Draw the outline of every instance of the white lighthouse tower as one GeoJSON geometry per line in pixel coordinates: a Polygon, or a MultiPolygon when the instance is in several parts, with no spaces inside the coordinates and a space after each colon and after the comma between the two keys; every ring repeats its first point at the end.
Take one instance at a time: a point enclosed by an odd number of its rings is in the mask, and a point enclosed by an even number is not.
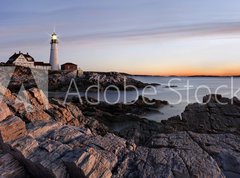
{"type": "Polygon", "coordinates": [[[50,41],[51,46],[50,55],[50,63],[52,67],[52,70],[59,70],[58,54],[58,41],[56,33],[54,32],[51,37],[51,43],[50,41]]]}

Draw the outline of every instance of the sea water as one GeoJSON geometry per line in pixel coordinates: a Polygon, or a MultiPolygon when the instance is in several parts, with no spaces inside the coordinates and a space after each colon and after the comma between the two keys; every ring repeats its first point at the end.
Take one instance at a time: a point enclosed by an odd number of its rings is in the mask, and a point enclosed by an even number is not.
{"type": "MultiPolygon", "coordinates": [[[[150,83],[161,84],[159,85],[153,85],[153,87],[144,90],[140,89],[126,92],[113,90],[108,90],[97,95],[97,93],[88,93],[88,96],[113,104],[117,102],[130,102],[136,100],[138,96],[144,94],[145,97],[152,99],[165,100],[169,102],[169,105],[164,106],[152,112],[145,114],[140,117],[142,117],[159,122],[162,120],[178,115],[181,115],[187,105],[193,103],[197,102],[201,103],[204,95],[211,94],[220,94],[225,97],[231,98],[234,96],[240,98],[240,77],[165,77],[137,76],[133,76],[133,78],[142,82],[152,84],[150,83]]],[[[81,97],[86,93],[80,92],[81,97]]]]}

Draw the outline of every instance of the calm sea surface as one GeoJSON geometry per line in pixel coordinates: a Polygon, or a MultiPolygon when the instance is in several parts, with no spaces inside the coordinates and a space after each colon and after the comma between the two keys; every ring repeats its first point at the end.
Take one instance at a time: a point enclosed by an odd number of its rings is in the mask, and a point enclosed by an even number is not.
{"type": "MultiPolygon", "coordinates": [[[[146,77],[142,77],[138,76],[131,78],[147,83],[157,83],[162,84],[153,88],[149,88],[144,91],[142,90],[122,92],[113,91],[109,90],[105,92],[100,93],[99,98],[102,101],[106,100],[111,103],[118,102],[124,102],[124,98],[128,102],[135,100],[138,96],[143,94],[147,97],[151,99],[167,100],[170,104],[159,109],[155,112],[145,115],[141,116],[158,122],[164,119],[174,116],[179,115],[183,112],[187,104],[192,103],[198,102],[202,102],[202,97],[206,95],[206,94],[215,93],[221,94],[226,97],[231,98],[234,96],[240,97],[240,84],[240,78],[238,77],[233,78],[229,77],[146,77]],[[174,86],[176,87],[165,87],[170,85],[174,86]]],[[[96,93],[90,93],[89,96],[97,98],[96,93]]],[[[81,93],[81,96],[84,96],[84,93],[81,93]]]]}
{"type": "Polygon", "coordinates": [[[134,77],[134,78],[143,82],[152,83],[160,83],[161,85],[156,87],[157,91],[157,95],[150,95],[147,97],[163,100],[169,101],[170,105],[159,109],[160,113],[159,114],[153,113],[155,114],[149,114],[145,116],[149,119],[157,121],[181,114],[189,103],[202,102],[202,98],[206,95],[211,93],[220,94],[225,97],[231,98],[234,96],[240,98],[240,78],[238,77],[190,77],[134,77]],[[175,88],[166,88],[168,84],[178,86],[175,88]]]}

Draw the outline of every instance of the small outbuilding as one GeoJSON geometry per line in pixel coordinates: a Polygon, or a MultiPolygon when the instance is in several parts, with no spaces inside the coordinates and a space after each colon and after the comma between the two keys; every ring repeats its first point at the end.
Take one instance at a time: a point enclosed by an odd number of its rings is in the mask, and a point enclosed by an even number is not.
{"type": "Polygon", "coordinates": [[[61,70],[73,71],[78,69],[78,66],[76,64],[70,63],[66,63],[61,65],[61,70]]]}

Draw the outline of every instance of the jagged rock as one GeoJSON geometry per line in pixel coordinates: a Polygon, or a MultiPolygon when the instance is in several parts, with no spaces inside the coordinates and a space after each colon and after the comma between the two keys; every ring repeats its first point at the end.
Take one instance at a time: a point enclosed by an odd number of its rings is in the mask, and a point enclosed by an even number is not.
{"type": "Polygon", "coordinates": [[[62,158],[68,169],[71,177],[82,177],[97,178],[95,177],[104,178],[110,178],[112,174],[110,168],[112,167],[111,162],[110,162],[106,159],[93,148],[88,148],[84,149],[76,150],[73,152],[71,152],[67,154],[62,158]]]}
{"type": "Polygon", "coordinates": [[[84,123],[85,127],[89,128],[91,131],[92,132],[98,135],[102,135],[102,136],[107,134],[109,132],[109,128],[105,125],[103,123],[99,123],[99,121],[94,118],[90,117],[86,117],[88,118],[83,122],[81,123],[84,123]]]}
{"type": "Polygon", "coordinates": [[[47,101],[46,97],[41,90],[34,88],[31,89],[23,91],[24,96],[19,96],[17,97],[10,92],[9,90],[5,89],[7,94],[3,97],[5,102],[6,102],[14,114],[19,116],[25,120],[26,121],[31,122],[37,120],[50,120],[51,117],[44,111],[50,107],[50,106],[47,101]]]}
{"type": "Polygon", "coordinates": [[[12,114],[11,111],[10,111],[8,106],[4,103],[0,102],[0,122],[3,120],[7,117],[11,115],[12,114]]]}
{"type": "Polygon", "coordinates": [[[29,98],[31,98],[31,103],[35,106],[43,107],[45,109],[49,107],[50,107],[49,104],[48,98],[46,96],[43,92],[42,90],[36,88],[32,88],[26,91],[29,93],[28,96],[32,95],[33,96],[29,98]]]}
{"type": "Polygon", "coordinates": [[[83,144],[83,140],[88,139],[91,134],[90,130],[85,128],[78,128],[73,126],[67,125],[69,126],[64,126],[60,127],[56,130],[53,130],[55,131],[51,133],[46,137],[52,140],[58,141],[62,143],[67,144],[72,147],[77,147],[82,145],[83,144]],[[77,144],[74,143],[77,142],[77,144]]]}
{"type": "Polygon", "coordinates": [[[205,131],[209,131],[211,130],[210,115],[207,105],[204,105],[196,103],[195,104],[191,104],[186,107],[184,112],[182,114],[182,120],[185,121],[186,121],[186,130],[189,130],[194,129],[199,131],[203,130],[205,131]]]}
{"type": "Polygon", "coordinates": [[[8,152],[14,156],[17,159],[23,163],[29,173],[36,178],[47,177],[51,178],[52,177],[63,178],[68,177],[68,174],[64,165],[62,161],[61,160],[61,155],[68,151],[71,148],[67,146],[55,141],[38,142],[37,140],[29,136],[26,137],[22,138],[21,138],[10,143],[8,143],[11,149],[10,148],[8,152]],[[51,149],[51,148],[55,148],[56,149],[51,149]]]}
{"type": "MultiPolygon", "coordinates": [[[[81,177],[111,177],[115,178],[126,177],[174,177],[178,178],[185,177],[213,177],[220,178],[226,175],[240,175],[239,143],[240,107],[238,99],[230,99],[219,97],[220,102],[226,102],[226,105],[222,105],[211,98],[208,103],[203,104],[195,103],[187,106],[181,117],[174,117],[161,123],[154,122],[131,115],[125,113],[121,114],[121,110],[125,106],[119,105],[115,111],[110,112],[109,106],[92,107],[87,109],[82,106],[71,103],[63,104],[61,100],[52,99],[49,109],[44,108],[44,102],[39,91],[35,89],[25,91],[26,95],[30,96],[30,102],[41,111],[49,115],[49,119],[36,119],[37,115],[29,115],[32,119],[27,119],[26,126],[23,120],[26,120],[26,114],[21,104],[17,105],[10,104],[11,98],[7,102],[13,113],[20,116],[9,116],[0,122],[0,130],[2,139],[0,144],[4,154],[10,154],[16,160],[23,165],[25,170],[33,177],[50,177],[58,178],[81,177]],[[86,118],[81,111],[82,109],[90,113],[86,118]],[[115,124],[118,128],[112,131],[110,126],[115,124]],[[113,113],[118,110],[118,114],[113,113]]],[[[9,174],[15,175],[14,171],[9,174]]]]}
{"type": "MultiPolygon", "coordinates": [[[[31,88],[31,89],[23,91],[24,95],[24,97],[15,98],[16,100],[9,102],[9,106],[14,114],[17,115],[27,122],[44,121],[48,121],[52,120],[59,121],[63,123],[69,124],[77,126],[80,125],[80,122],[84,122],[85,119],[80,109],[76,106],[70,103],[65,103],[67,104],[63,105],[63,101],[55,100],[53,98],[51,105],[48,101],[48,100],[42,91],[36,88],[31,88]]],[[[11,92],[9,95],[11,96],[11,92]]]]}
{"type": "MultiPolygon", "coordinates": [[[[142,82],[129,77],[127,75],[116,72],[84,72],[82,76],[76,77],[72,77],[72,75],[65,74],[67,73],[63,71],[58,71],[60,72],[50,72],[49,79],[49,87],[51,91],[61,90],[66,92],[67,91],[71,81],[74,78],[78,87],[79,91],[84,91],[89,87],[94,85],[98,85],[98,89],[101,90],[106,89],[108,86],[113,85],[117,86],[119,90],[125,90],[123,89],[130,90],[134,90],[134,88],[132,87],[124,87],[128,85],[134,86],[137,88],[143,88],[147,86],[148,84],[142,82]]],[[[115,90],[115,88],[110,87],[109,90],[115,90]]]]}
{"type": "Polygon", "coordinates": [[[53,121],[49,122],[33,122],[28,124],[28,133],[29,133],[28,135],[34,138],[39,138],[44,136],[50,132],[58,128],[62,125],[60,122],[56,122],[53,121]]]}
{"type": "Polygon", "coordinates": [[[56,101],[52,100],[55,101],[51,104],[52,106],[53,107],[46,111],[54,120],[59,121],[65,124],[69,124],[71,125],[78,126],[80,125],[80,121],[84,120],[84,116],[81,111],[78,107],[70,103],[66,103],[64,106],[60,101],[56,101]]]}
{"type": "Polygon", "coordinates": [[[31,108],[30,109],[29,111],[25,112],[24,112],[23,116],[30,122],[32,122],[38,120],[50,120],[51,118],[51,116],[46,113],[45,110],[51,107],[51,106],[48,101],[48,100],[45,95],[42,91],[36,88],[32,88],[28,90],[25,90],[24,92],[25,96],[30,103],[29,103],[31,108]]]}
{"type": "Polygon", "coordinates": [[[34,111],[30,111],[25,113],[23,117],[26,119],[28,120],[26,121],[32,122],[40,120],[40,121],[43,120],[47,120],[45,121],[51,120],[51,116],[44,111],[42,110],[36,110],[34,111]]]}
{"type": "Polygon", "coordinates": [[[7,142],[14,140],[23,136],[27,134],[27,132],[25,124],[19,117],[15,116],[11,116],[0,122],[0,134],[2,141],[7,142]]]}
{"type": "Polygon", "coordinates": [[[40,128],[41,126],[45,127],[40,134],[40,130],[38,129],[33,130],[33,122],[29,128],[29,135],[15,140],[11,142],[2,143],[5,150],[14,156],[18,160],[22,162],[30,174],[35,177],[65,177],[77,175],[82,172],[89,177],[106,177],[111,177],[111,170],[117,161],[117,155],[124,146],[125,140],[111,134],[104,137],[95,138],[88,129],[69,126],[56,125],[51,127],[51,124],[36,122],[34,127],[40,128]],[[83,158],[83,162],[79,161],[80,157],[83,158]],[[111,145],[114,140],[115,144],[111,145]],[[75,160],[76,159],[79,155],[79,159],[75,160]],[[73,144],[76,142],[77,140],[77,144],[73,144]],[[86,139],[81,139],[82,137],[86,139]]]}
{"type": "Polygon", "coordinates": [[[6,103],[13,103],[16,98],[11,92],[10,90],[3,86],[2,85],[0,82],[0,94],[1,102],[6,103]]]}
{"type": "MultiPolygon", "coordinates": [[[[103,89],[109,86],[109,85],[113,85],[117,86],[120,90],[123,90],[124,88],[124,84],[134,86],[138,88],[143,88],[148,85],[132,78],[130,78],[123,74],[115,72],[102,73],[90,72],[84,72],[85,81],[86,79],[90,85],[95,85],[99,83],[101,88],[99,89],[103,89]]],[[[130,88],[126,88],[126,90],[133,89],[133,88],[128,87],[130,88]]]]}

